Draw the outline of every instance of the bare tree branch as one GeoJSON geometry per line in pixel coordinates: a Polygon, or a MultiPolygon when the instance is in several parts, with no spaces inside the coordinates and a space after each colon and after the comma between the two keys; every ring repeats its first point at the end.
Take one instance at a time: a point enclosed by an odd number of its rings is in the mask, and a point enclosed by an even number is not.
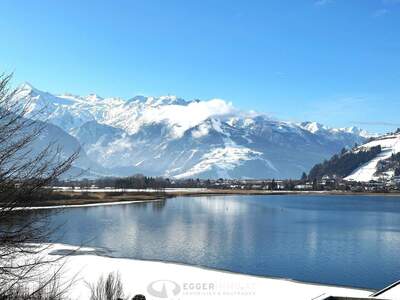
{"type": "MultiPolygon", "coordinates": [[[[23,262],[17,259],[23,254],[37,254],[45,248],[32,247],[31,243],[40,243],[46,241],[51,233],[44,214],[31,214],[24,212],[21,208],[30,206],[43,200],[50,192],[47,187],[58,178],[69,170],[79,154],[79,148],[67,157],[56,142],[50,142],[42,149],[35,149],[35,142],[40,138],[47,125],[43,120],[43,111],[32,112],[30,101],[19,102],[15,100],[16,90],[11,89],[10,82],[12,75],[0,74],[0,296],[6,295],[7,289],[11,289],[24,280],[38,276],[36,271],[42,266],[51,262],[42,258],[23,262]]],[[[48,280],[34,292],[37,294],[44,290],[45,286],[54,281],[48,280]]]]}

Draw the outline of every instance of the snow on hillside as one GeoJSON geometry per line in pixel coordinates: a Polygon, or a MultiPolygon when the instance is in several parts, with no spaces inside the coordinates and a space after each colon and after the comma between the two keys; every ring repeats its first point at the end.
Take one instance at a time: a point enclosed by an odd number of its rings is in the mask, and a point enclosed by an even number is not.
{"type": "Polygon", "coordinates": [[[114,97],[104,98],[95,94],[84,96],[65,94],[57,96],[39,90],[28,84],[23,84],[15,95],[15,100],[29,103],[29,114],[59,127],[79,141],[90,160],[109,171],[113,175],[127,175],[139,172],[150,175],[161,175],[181,178],[188,177],[291,178],[299,177],[302,172],[306,172],[315,164],[329,157],[344,147],[350,147],[365,140],[364,132],[356,128],[334,129],[317,123],[309,122],[298,124],[275,120],[259,113],[239,111],[229,102],[219,99],[187,101],[175,96],[148,97],[136,96],[127,100],[114,97]]]}
{"type": "Polygon", "coordinates": [[[176,178],[181,179],[179,178],[195,177],[214,168],[218,169],[217,170],[218,177],[224,178],[228,178],[230,177],[227,171],[232,169],[236,166],[241,164],[242,162],[250,160],[262,154],[261,152],[254,151],[248,148],[239,146],[232,144],[224,147],[212,149],[211,151],[203,155],[199,163],[198,163],[191,168],[185,172],[174,176],[176,178]]]}
{"type": "MultiPolygon", "coordinates": [[[[344,179],[349,180],[363,182],[367,182],[373,180],[379,179],[379,176],[376,175],[378,162],[390,158],[394,154],[400,152],[400,134],[395,134],[391,135],[386,135],[376,139],[357,148],[355,151],[358,151],[362,149],[369,149],[376,146],[380,145],[383,151],[375,158],[365,164],[356,170],[344,179]]],[[[388,176],[392,176],[394,174],[387,174],[388,176]]]]}

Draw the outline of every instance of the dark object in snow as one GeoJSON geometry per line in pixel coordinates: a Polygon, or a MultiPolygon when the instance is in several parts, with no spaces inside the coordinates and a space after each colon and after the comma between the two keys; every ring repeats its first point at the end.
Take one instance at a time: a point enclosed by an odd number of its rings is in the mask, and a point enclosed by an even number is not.
{"type": "Polygon", "coordinates": [[[146,297],[144,295],[138,294],[139,295],[135,295],[132,299],[133,300],[146,300],[146,297]]]}

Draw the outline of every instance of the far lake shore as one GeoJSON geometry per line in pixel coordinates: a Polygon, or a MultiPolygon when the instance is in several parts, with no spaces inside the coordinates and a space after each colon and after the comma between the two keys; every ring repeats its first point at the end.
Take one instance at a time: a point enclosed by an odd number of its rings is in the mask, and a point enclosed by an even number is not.
{"type": "Polygon", "coordinates": [[[281,191],[259,190],[234,190],[220,189],[181,188],[177,189],[155,190],[150,189],[146,190],[124,189],[82,189],[56,190],[48,194],[48,199],[35,202],[26,207],[18,208],[21,209],[42,209],[57,208],[80,207],[86,207],[106,205],[114,205],[146,202],[161,201],[171,198],[187,196],[195,197],[210,196],[229,196],[252,195],[268,195],[272,196],[277,195],[308,195],[313,196],[317,195],[354,196],[377,196],[400,197],[400,193],[396,192],[386,193],[372,193],[358,192],[336,191],[281,191]]]}

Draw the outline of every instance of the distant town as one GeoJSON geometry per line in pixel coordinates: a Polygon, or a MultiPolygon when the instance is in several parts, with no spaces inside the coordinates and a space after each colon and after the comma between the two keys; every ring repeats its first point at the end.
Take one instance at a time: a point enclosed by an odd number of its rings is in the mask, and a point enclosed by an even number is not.
{"type": "Polygon", "coordinates": [[[395,176],[390,179],[383,178],[378,180],[372,180],[368,182],[363,182],[349,181],[334,175],[332,176],[326,175],[319,179],[309,180],[304,173],[303,178],[295,180],[257,179],[178,179],[180,180],[157,177],[149,177],[142,175],[138,175],[122,178],[105,178],[92,180],[87,179],[72,181],[58,181],[53,184],[57,187],[69,187],[76,190],[83,189],[149,189],[162,190],[168,188],[195,188],[216,189],[239,190],[292,191],[335,191],[361,193],[367,193],[371,192],[378,193],[400,192],[400,176],[395,176]]]}

